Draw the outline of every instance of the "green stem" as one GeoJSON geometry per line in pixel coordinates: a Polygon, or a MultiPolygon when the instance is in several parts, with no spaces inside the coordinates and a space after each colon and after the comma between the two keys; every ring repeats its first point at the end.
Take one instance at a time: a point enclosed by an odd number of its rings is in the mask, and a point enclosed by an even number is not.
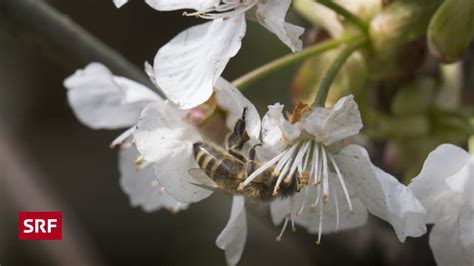
{"type": "Polygon", "coordinates": [[[368,29],[368,24],[359,17],[355,15],[349,11],[332,0],[320,0],[317,2],[331,9],[340,15],[344,17],[349,21],[354,24],[362,30],[362,32],[367,33],[368,29]]]}
{"type": "Polygon", "coordinates": [[[353,52],[364,45],[369,40],[365,35],[355,37],[347,43],[347,45],[335,59],[321,80],[319,86],[315,101],[314,100],[313,106],[316,107],[320,106],[324,107],[329,90],[329,89],[337,74],[342,66],[353,52]]]}
{"type": "Polygon", "coordinates": [[[242,90],[246,88],[251,84],[265,77],[274,72],[293,64],[303,61],[308,58],[315,56],[331,49],[335,48],[344,43],[348,43],[356,37],[351,36],[347,36],[342,38],[334,40],[331,40],[308,47],[297,53],[292,53],[279,58],[268,63],[248,73],[231,82],[236,87],[242,90]]]}

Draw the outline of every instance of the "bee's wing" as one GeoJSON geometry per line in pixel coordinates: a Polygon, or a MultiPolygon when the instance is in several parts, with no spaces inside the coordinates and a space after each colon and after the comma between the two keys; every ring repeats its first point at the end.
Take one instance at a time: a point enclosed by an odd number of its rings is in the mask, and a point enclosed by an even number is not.
{"type": "Polygon", "coordinates": [[[200,168],[192,168],[188,170],[188,172],[193,178],[196,182],[197,183],[190,183],[196,186],[213,191],[215,191],[219,190],[219,188],[217,184],[209,177],[205,170],[204,170],[200,168]]]}

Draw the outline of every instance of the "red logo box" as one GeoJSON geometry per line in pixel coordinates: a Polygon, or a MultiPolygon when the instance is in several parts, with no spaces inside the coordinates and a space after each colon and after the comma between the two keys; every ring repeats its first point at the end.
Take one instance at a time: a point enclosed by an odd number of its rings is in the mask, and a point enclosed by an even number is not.
{"type": "Polygon", "coordinates": [[[19,240],[62,240],[62,212],[19,212],[18,227],[19,240]]]}

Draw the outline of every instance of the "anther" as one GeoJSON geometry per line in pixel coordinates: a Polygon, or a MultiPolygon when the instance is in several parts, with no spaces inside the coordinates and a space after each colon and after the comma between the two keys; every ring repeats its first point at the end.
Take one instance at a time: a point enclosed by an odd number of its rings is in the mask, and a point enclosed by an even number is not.
{"type": "Polygon", "coordinates": [[[323,203],[326,204],[328,203],[329,195],[328,193],[323,193],[322,195],[323,199],[323,203]]]}
{"type": "Polygon", "coordinates": [[[140,156],[138,156],[134,162],[136,165],[139,165],[143,163],[144,162],[144,158],[141,154],[140,156]]]}

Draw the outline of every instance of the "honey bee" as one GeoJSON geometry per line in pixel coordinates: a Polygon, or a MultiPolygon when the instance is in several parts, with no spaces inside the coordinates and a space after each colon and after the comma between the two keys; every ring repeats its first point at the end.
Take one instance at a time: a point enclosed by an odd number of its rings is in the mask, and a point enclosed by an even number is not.
{"type": "Polygon", "coordinates": [[[274,167],[271,167],[256,177],[253,181],[243,188],[239,189],[239,185],[256,169],[261,166],[264,162],[255,161],[255,148],[261,144],[258,144],[249,149],[247,159],[241,152],[249,137],[245,129],[245,117],[246,109],[244,109],[242,116],[235,124],[233,132],[227,137],[226,144],[226,150],[213,143],[207,142],[196,142],[193,146],[193,155],[200,168],[189,169],[189,173],[201,184],[195,184],[209,189],[220,191],[229,194],[237,194],[245,196],[246,198],[258,201],[269,201],[277,197],[285,197],[294,194],[297,190],[298,185],[297,178],[291,178],[291,182],[282,182],[276,195],[273,190],[277,181],[278,175],[274,173],[274,167]]]}

